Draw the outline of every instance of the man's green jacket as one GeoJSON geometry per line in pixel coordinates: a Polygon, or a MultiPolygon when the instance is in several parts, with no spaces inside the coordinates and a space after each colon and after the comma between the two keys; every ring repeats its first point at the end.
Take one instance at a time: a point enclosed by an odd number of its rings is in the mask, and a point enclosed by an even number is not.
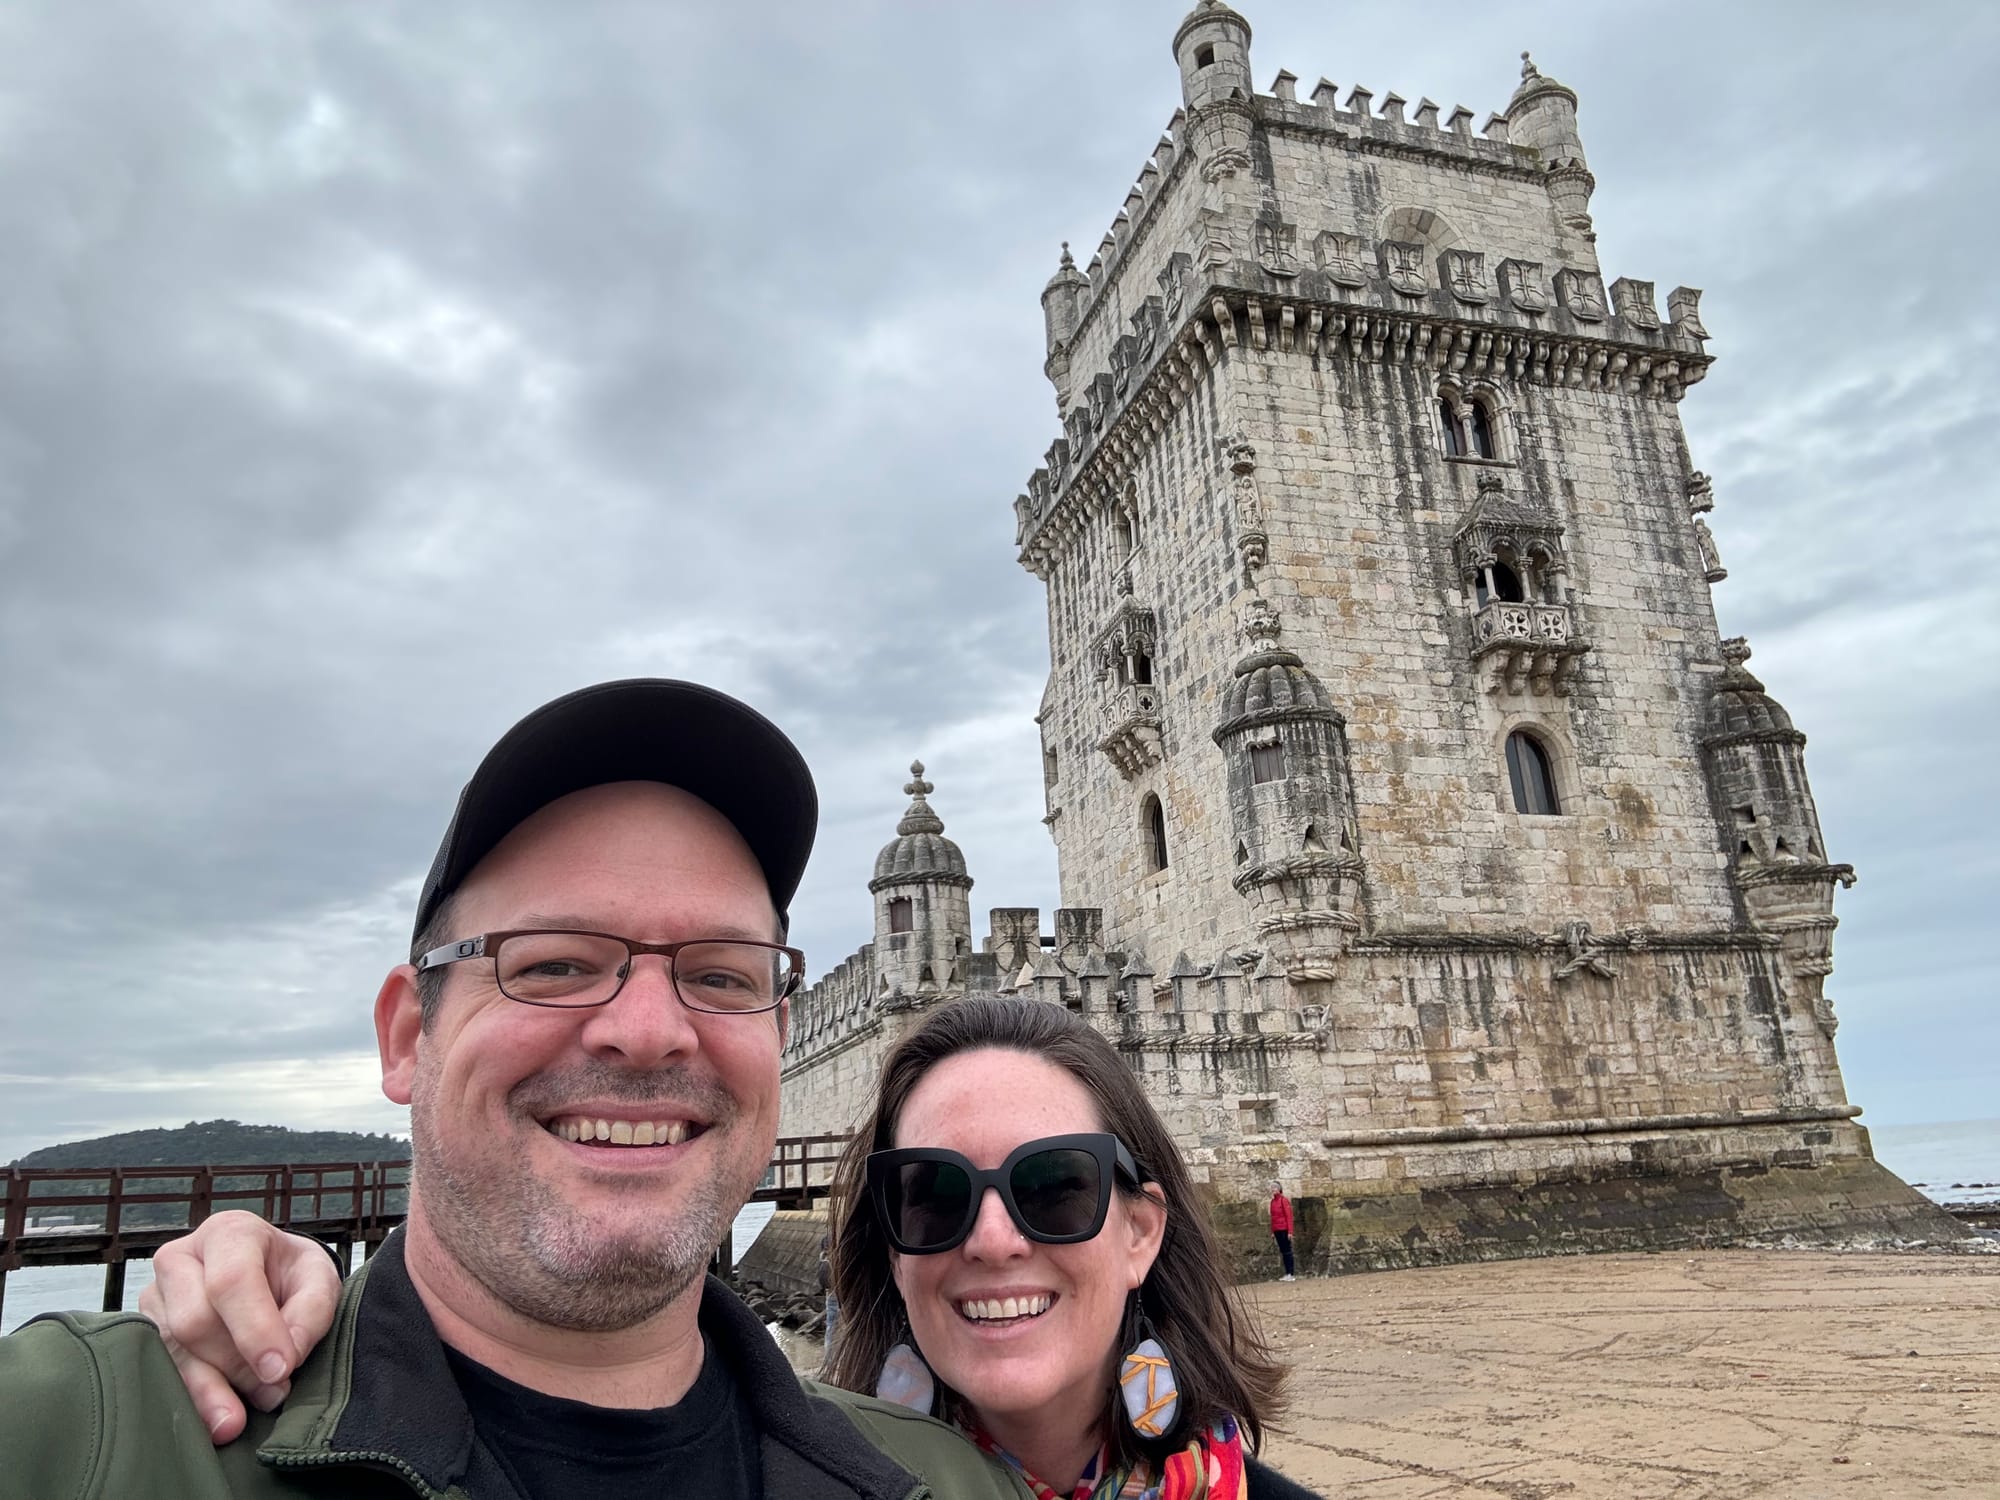
{"type": "MultiPolygon", "coordinates": [[[[478,1439],[432,1324],[405,1271],[398,1234],[345,1287],[333,1328],[295,1375],[289,1400],[276,1415],[253,1413],[243,1438],[215,1449],[152,1323],[133,1314],[53,1315],[35,1320],[0,1342],[0,1500],[174,1500],[229,1496],[474,1497],[478,1500],[520,1500],[478,1439]]],[[[884,1402],[800,1383],[758,1319],[721,1282],[708,1281],[700,1318],[710,1354],[723,1358],[750,1405],[758,1432],[764,1493],[771,1500],[1029,1500],[1026,1486],[945,1425],[884,1402]]],[[[662,1495],[672,1494],[672,1476],[663,1475],[662,1495]]]]}

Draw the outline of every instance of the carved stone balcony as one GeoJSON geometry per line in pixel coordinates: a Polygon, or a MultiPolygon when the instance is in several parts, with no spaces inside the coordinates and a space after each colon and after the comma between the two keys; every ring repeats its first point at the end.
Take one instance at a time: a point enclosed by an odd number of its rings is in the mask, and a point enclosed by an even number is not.
{"type": "Polygon", "coordinates": [[[1158,689],[1153,683],[1116,685],[1112,687],[1106,718],[1107,732],[1097,746],[1111,758],[1123,777],[1129,780],[1162,759],[1158,689]]]}
{"type": "Polygon", "coordinates": [[[1521,692],[1525,685],[1537,693],[1566,695],[1581,659],[1590,645],[1577,637],[1568,605],[1492,600],[1473,615],[1473,658],[1491,671],[1488,692],[1521,692]]]}

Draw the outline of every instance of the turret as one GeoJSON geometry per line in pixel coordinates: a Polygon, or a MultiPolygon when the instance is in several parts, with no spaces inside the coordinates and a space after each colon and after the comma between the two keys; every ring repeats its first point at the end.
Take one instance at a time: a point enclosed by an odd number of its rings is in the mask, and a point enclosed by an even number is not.
{"type": "Polygon", "coordinates": [[[961,849],[944,834],[944,824],[926,800],[934,785],[924,779],[922,762],[911,763],[912,780],[903,789],[913,798],[892,839],[878,854],[869,888],[875,899],[875,958],[883,996],[912,998],[942,993],[963,984],[962,964],[971,951],[970,891],[972,884],[961,849]]]}
{"type": "Polygon", "coordinates": [[[1741,637],[1721,643],[1725,667],[1713,690],[1703,745],[1724,826],[1732,843],[1731,872],[1753,926],[1779,937],[1788,971],[1807,992],[1823,1031],[1830,1037],[1836,1024],[1822,985],[1831,968],[1834,887],[1854,884],[1853,866],[1828,862],[1803,763],[1804,735],[1746,666],[1751,650],[1741,637]]]}
{"type": "Polygon", "coordinates": [[[1234,887],[1256,910],[1258,931],[1276,964],[1294,983],[1331,979],[1353,933],[1359,929],[1358,907],[1363,866],[1356,847],[1357,827],[1343,720],[1320,681],[1295,653],[1280,647],[1278,614],[1260,597],[1253,597],[1244,621],[1250,647],[1224,691],[1222,717],[1212,735],[1225,756],[1234,849],[1234,887]]]}
{"type": "Polygon", "coordinates": [[[1173,50],[1180,68],[1187,119],[1186,135],[1208,181],[1248,168],[1253,96],[1249,51],[1251,32],[1247,20],[1219,0],[1204,0],[1183,20],[1174,37],[1173,50]]]}
{"type": "Polygon", "coordinates": [[[1541,74],[1525,51],[1521,81],[1506,111],[1508,142],[1536,150],[1561,222],[1594,241],[1589,205],[1596,181],[1587,166],[1577,124],[1577,96],[1571,89],[1541,74]]]}
{"type": "Polygon", "coordinates": [[[1081,319],[1083,298],[1089,284],[1087,279],[1076,267],[1067,242],[1063,242],[1058,270],[1046,285],[1041,297],[1044,312],[1047,353],[1044,370],[1056,390],[1059,413],[1067,410],[1071,394],[1071,380],[1067,347],[1081,319]]]}

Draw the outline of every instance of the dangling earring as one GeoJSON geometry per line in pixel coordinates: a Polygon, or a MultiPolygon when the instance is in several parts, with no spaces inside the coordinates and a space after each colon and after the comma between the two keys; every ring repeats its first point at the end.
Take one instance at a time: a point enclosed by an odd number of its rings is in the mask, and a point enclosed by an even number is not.
{"type": "Polygon", "coordinates": [[[1120,1363],[1118,1381],[1127,1425],[1142,1439],[1159,1439],[1172,1430],[1178,1413],[1177,1379],[1168,1353],[1141,1308],[1139,1293],[1135,1288],[1131,1296],[1126,1323],[1125,1352],[1120,1363]]]}
{"type": "Polygon", "coordinates": [[[915,1346],[913,1334],[905,1318],[901,1339],[888,1351],[876,1381],[875,1392],[877,1397],[927,1415],[933,1414],[936,1397],[936,1381],[933,1373],[915,1346]]]}

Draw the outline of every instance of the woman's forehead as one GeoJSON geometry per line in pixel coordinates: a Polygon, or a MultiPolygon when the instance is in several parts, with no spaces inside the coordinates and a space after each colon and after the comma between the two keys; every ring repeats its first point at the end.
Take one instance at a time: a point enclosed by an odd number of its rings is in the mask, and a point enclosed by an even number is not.
{"type": "Polygon", "coordinates": [[[896,1147],[941,1146],[960,1151],[982,1165],[994,1165],[1018,1144],[1050,1135],[1105,1129],[1090,1091],[1066,1069],[1041,1057],[1009,1049],[983,1048],[952,1055],[928,1070],[912,1089],[899,1115],[893,1139],[896,1147]]]}

